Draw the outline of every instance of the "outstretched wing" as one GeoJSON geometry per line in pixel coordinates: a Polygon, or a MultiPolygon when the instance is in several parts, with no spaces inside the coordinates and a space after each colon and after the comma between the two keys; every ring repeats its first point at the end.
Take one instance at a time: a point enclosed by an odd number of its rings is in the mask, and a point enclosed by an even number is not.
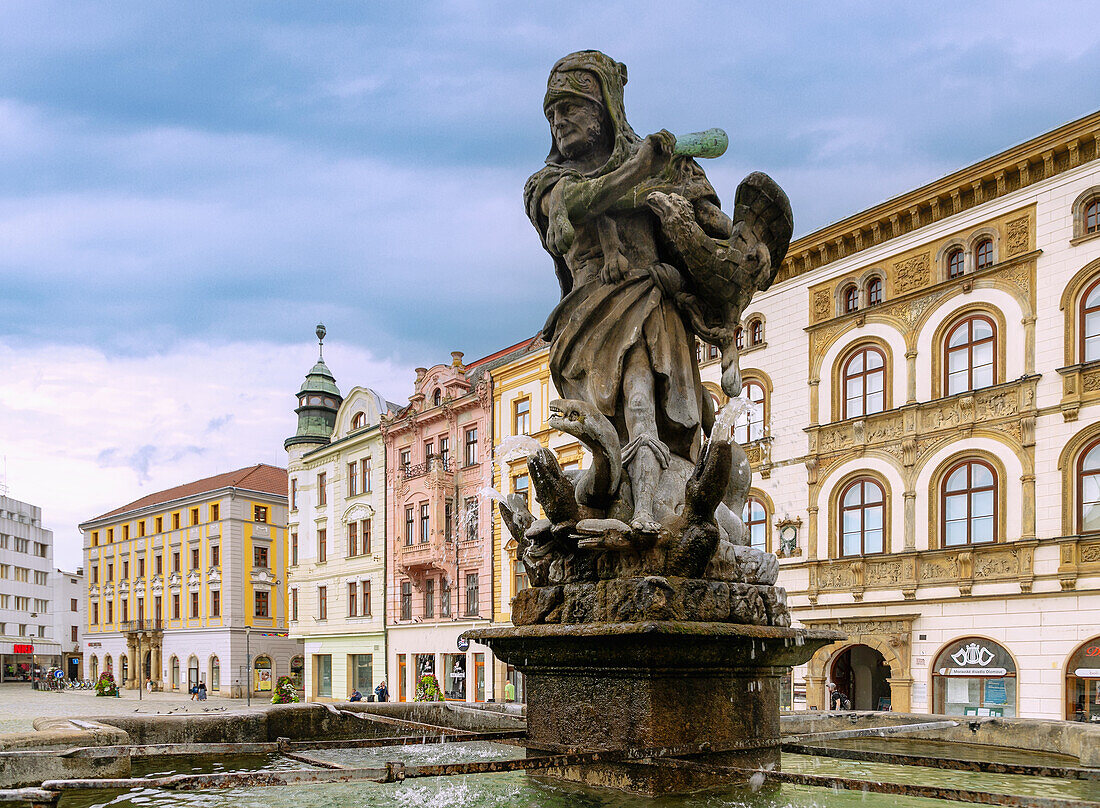
{"type": "Polygon", "coordinates": [[[772,283],[787,252],[793,232],[793,214],[789,199],[780,186],[769,176],[762,172],[753,172],[740,183],[736,193],[733,219],[735,231],[739,230],[741,237],[749,241],[755,239],[767,247],[770,259],[770,267],[765,277],[757,278],[756,290],[766,290],[772,283]]]}

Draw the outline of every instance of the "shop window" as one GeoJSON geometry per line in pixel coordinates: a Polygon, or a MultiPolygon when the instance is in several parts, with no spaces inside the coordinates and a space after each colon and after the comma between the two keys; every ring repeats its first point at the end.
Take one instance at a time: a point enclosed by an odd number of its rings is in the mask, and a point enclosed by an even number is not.
{"type": "Polygon", "coordinates": [[[1096,279],[1082,296],[1080,316],[1080,329],[1081,335],[1080,362],[1086,362],[1100,360],[1100,279],[1096,279]]]}
{"type": "Polygon", "coordinates": [[[933,667],[933,713],[947,715],[1016,717],[1016,665],[1010,654],[999,644],[983,638],[963,638],[948,645],[937,657],[933,667]]]}
{"type": "Polygon", "coordinates": [[[856,556],[885,552],[885,493],[883,488],[876,480],[861,478],[851,482],[843,491],[840,498],[840,555],[845,556],[856,556]]]}
{"type": "Polygon", "coordinates": [[[1083,451],[1078,462],[1077,475],[1077,499],[1078,503],[1077,526],[1078,533],[1100,533],[1100,438],[1083,451]]]}
{"type": "Polygon", "coordinates": [[[444,677],[444,695],[447,700],[466,701],[467,678],[466,673],[466,659],[465,654],[455,654],[449,653],[443,655],[444,677]]]}
{"type": "Polygon", "coordinates": [[[762,384],[755,380],[746,380],[743,385],[742,397],[746,398],[755,405],[752,411],[739,416],[734,426],[734,438],[737,443],[744,445],[764,437],[764,431],[766,400],[766,393],[762,384]]]}
{"type": "Polygon", "coordinates": [[[982,460],[964,460],[950,469],[943,479],[941,501],[943,546],[950,547],[995,542],[997,537],[997,480],[996,473],[992,466],[982,460]]]}
{"type": "Polygon", "coordinates": [[[356,654],[350,656],[350,664],[352,687],[365,695],[371,693],[373,689],[373,654],[356,654]]]}
{"type": "Polygon", "coordinates": [[[993,265],[994,261],[993,241],[988,238],[984,238],[976,244],[974,249],[976,270],[982,270],[993,265]]]}
{"type": "Polygon", "coordinates": [[[842,373],[843,419],[852,418],[883,412],[886,407],[886,362],[882,351],[875,347],[865,346],[856,350],[845,362],[842,373]]]}
{"type": "Polygon", "coordinates": [[[315,676],[314,676],[316,695],[320,697],[332,697],[332,659],[331,655],[323,654],[314,655],[315,676]]]}
{"type": "Polygon", "coordinates": [[[296,689],[302,689],[304,686],[304,673],[305,661],[303,656],[296,656],[291,659],[290,668],[290,675],[296,689]]]}
{"type": "Polygon", "coordinates": [[[956,247],[949,252],[947,256],[947,275],[949,279],[956,278],[964,274],[965,254],[962,248],[956,247]]]}
{"type": "Polygon", "coordinates": [[[1071,655],[1067,667],[1067,685],[1066,690],[1067,702],[1066,719],[1071,721],[1092,722],[1100,722],[1100,635],[1084,643],[1071,655]]]}
{"type": "Polygon", "coordinates": [[[991,386],[996,383],[996,329],[992,319],[983,315],[970,315],[951,327],[947,334],[944,351],[944,376],[945,394],[950,395],[991,386]]]}
{"type": "Polygon", "coordinates": [[[742,516],[742,520],[745,526],[750,545],[754,548],[766,552],[768,548],[768,513],[766,507],[762,501],[755,497],[751,497],[746,500],[742,516]]]}

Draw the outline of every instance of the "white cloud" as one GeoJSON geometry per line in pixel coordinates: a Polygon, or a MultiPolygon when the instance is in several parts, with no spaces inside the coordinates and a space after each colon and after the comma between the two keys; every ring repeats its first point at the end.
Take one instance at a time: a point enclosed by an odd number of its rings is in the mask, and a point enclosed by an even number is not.
{"type": "MultiPolygon", "coordinates": [[[[96,349],[69,345],[29,346],[0,341],[0,455],[5,459],[10,496],[42,507],[44,525],[55,532],[55,563],[64,568],[81,564],[80,537],[76,527],[81,522],[157,490],[259,462],[285,466],[282,442],[296,428],[295,394],[315,358],[316,347],[306,342],[292,350],[259,341],[216,345],[191,341],[165,353],[136,357],[111,357],[96,349]]],[[[406,401],[413,371],[340,342],[325,345],[326,359],[343,392],[358,384],[376,388],[391,400],[406,401]]]]}

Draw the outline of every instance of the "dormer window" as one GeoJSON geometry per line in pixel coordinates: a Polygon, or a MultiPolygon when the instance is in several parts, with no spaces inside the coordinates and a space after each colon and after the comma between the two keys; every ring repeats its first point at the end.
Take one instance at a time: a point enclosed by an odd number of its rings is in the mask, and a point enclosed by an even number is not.
{"type": "Polygon", "coordinates": [[[366,414],[361,411],[356,413],[355,413],[352,419],[351,428],[354,430],[365,428],[366,424],[366,414]]]}
{"type": "Polygon", "coordinates": [[[441,389],[437,388],[433,394],[433,406],[439,406],[442,402],[442,394],[441,389]]]}

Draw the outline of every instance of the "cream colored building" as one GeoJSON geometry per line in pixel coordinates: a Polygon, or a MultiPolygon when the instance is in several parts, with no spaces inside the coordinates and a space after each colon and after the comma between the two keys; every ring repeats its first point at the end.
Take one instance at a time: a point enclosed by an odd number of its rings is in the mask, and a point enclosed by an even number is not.
{"type": "MultiPolygon", "coordinates": [[[[305,644],[304,688],[307,701],[344,701],[356,689],[367,699],[386,676],[385,593],[386,512],[385,507],[385,450],[379,419],[391,407],[381,395],[369,388],[355,387],[343,398],[321,355],[298,392],[298,429],[284,444],[288,453],[289,559],[289,621],[291,636],[305,644]]],[[[318,324],[317,335],[323,341],[326,331],[318,324]]]]}
{"type": "MultiPolygon", "coordinates": [[[[796,240],[773,287],[755,297],[743,318],[741,367],[752,397],[762,402],[762,415],[743,435],[755,470],[751,519],[757,541],[782,555],[780,583],[788,589],[793,616],[804,625],[827,625],[847,632],[849,640],[823,649],[794,674],[795,703],[826,709],[825,683],[832,678],[858,708],[1100,720],[1100,257],[1099,112],[796,240]]],[[[721,368],[704,345],[701,351],[703,378],[715,392],[721,368]]]]}

